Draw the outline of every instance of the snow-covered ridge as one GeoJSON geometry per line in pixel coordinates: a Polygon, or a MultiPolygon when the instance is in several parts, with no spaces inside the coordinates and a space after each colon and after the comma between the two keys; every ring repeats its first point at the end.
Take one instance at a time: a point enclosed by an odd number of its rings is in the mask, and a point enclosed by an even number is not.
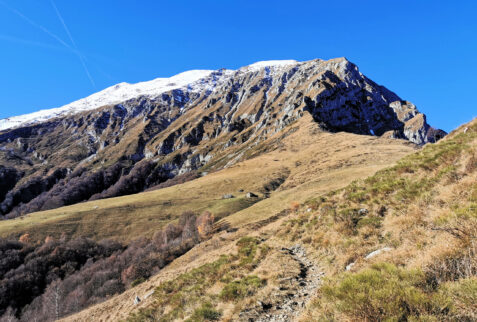
{"type": "Polygon", "coordinates": [[[246,69],[260,69],[273,66],[274,67],[285,67],[291,65],[293,65],[299,63],[295,60],[272,60],[268,61],[262,61],[243,67],[246,69]]]}
{"type": "MultiPolygon", "coordinates": [[[[205,89],[211,89],[211,83],[205,80],[215,71],[211,70],[191,70],[176,75],[169,78],[159,78],[149,81],[134,84],[124,83],[119,83],[87,97],[57,108],[42,110],[33,113],[1,119],[0,120],[0,131],[21,126],[43,122],[56,117],[70,115],[89,110],[92,110],[102,106],[120,103],[130,99],[142,96],[156,97],[163,93],[174,89],[185,88],[190,91],[199,91],[205,89]]],[[[285,67],[293,64],[297,64],[297,61],[291,60],[274,60],[270,61],[262,61],[241,68],[240,70],[246,72],[259,70],[268,67],[285,67]]],[[[233,74],[234,70],[224,70],[223,78],[233,74]]]]}
{"type": "Polygon", "coordinates": [[[33,123],[38,123],[52,118],[94,109],[103,106],[122,102],[142,95],[149,96],[156,96],[164,92],[178,88],[181,88],[192,84],[210,75],[213,71],[208,70],[192,70],[167,78],[158,78],[150,81],[133,84],[125,83],[119,83],[87,97],[73,102],[62,107],[45,110],[19,116],[12,117],[0,120],[0,130],[2,130],[18,126],[33,123]]]}

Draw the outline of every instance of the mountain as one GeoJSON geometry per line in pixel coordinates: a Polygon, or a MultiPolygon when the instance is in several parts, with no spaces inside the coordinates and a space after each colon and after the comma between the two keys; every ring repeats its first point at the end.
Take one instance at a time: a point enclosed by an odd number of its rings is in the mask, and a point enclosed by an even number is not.
{"type": "Polygon", "coordinates": [[[8,219],[31,212],[51,209],[83,201],[114,197],[144,191],[175,177],[180,181],[229,167],[238,162],[258,155],[267,149],[262,143],[306,115],[310,116],[323,130],[404,139],[419,145],[440,140],[446,133],[428,126],[425,116],[420,113],[412,103],[402,100],[395,94],[364,76],[355,65],[343,58],[325,61],[319,59],[305,62],[287,61],[259,62],[236,70],[190,71],[165,79],[159,79],[133,85],[122,83],[60,108],[2,120],[0,136],[0,177],[4,183],[0,192],[0,213],[8,219]]]}
{"type": "MultiPolygon", "coordinates": [[[[447,134],[428,125],[415,106],[363,76],[353,64],[342,58],[304,62],[284,61],[261,62],[233,71],[204,71],[181,74],[186,81],[164,88],[154,85],[120,102],[106,91],[94,94],[111,104],[77,110],[65,106],[60,113],[45,112],[42,120],[26,117],[0,132],[0,183],[1,209],[7,220],[0,220],[0,320],[129,321],[183,320],[194,321],[294,321],[429,320],[472,321],[476,319],[477,279],[476,219],[477,183],[477,119],[447,134]]],[[[172,81],[160,80],[163,87],[172,81]]]]}

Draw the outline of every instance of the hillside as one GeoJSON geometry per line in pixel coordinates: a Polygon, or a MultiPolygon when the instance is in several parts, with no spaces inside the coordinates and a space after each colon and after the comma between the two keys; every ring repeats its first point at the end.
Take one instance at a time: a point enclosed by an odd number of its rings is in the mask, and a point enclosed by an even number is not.
{"type": "Polygon", "coordinates": [[[0,213],[6,220],[32,212],[49,210],[82,202],[133,194],[153,188],[172,178],[194,173],[201,175],[222,169],[257,155],[263,150],[272,150],[264,142],[304,116],[309,114],[323,130],[406,139],[419,145],[436,141],[444,136],[445,132],[430,127],[414,105],[364,76],[355,65],[343,58],[325,61],[319,59],[305,62],[285,61],[259,62],[236,70],[194,71],[183,73],[170,78],[132,85],[120,84],[62,108],[10,119],[0,132],[0,179],[3,183],[0,192],[0,213]]]}
{"type": "Polygon", "coordinates": [[[401,157],[415,150],[417,146],[406,141],[368,136],[362,136],[342,132],[333,134],[325,132],[309,117],[305,116],[282,132],[273,136],[256,149],[264,147],[271,151],[262,153],[248,160],[239,162],[227,168],[187,182],[170,187],[128,196],[93,201],[32,214],[2,222],[0,226],[0,237],[12,237],[16,239],[27,232],[32,240],[40,241],[49,236],[59,238],[63,233],[70,237],[86,236],[99,240],[105,238],[127,241],[138,236],[152,236],[154,232],[175,219],[185,211],[202,212],[208,210],[218,218],[226,217],[227,223],[237,224],[256,221],[267,217],[289,207],[292,202],[302,202],[318,192],[326,192],[344,186],[353,180],[369,175],[383,167],[395,162],[401,157]],[[248,192],[254,192],[258,197],[254,198],[245,198],[248,192]],[[224,194],[231,194],[236,198],[222,199],[224,194]]]}
{"type": "Polygon", "coordinates": [[[214,317],[226,320],[249,320],[271,321],[297,319],[305,321],[314,320],[436,320],[475,321],[477,309],[477,268],[475,239],[477,214],[476,210],[477,174],[477,119],[454,131],[439,143],[425,146],[422,150],[406,156],[395,165],[364,179],[357,180],[343,189],[316,196],[299,205],[293,205],[285,216],[241,226],[237,231],[221,232],[176,260],[151,279],[121,295],[68,318],[67,321],[106,320],[127,319],[131,321],[185,319],[199,320],[214,317]],[[136,305],[133,301],[135,295],[141,296],[142,301],[136,305]]]}

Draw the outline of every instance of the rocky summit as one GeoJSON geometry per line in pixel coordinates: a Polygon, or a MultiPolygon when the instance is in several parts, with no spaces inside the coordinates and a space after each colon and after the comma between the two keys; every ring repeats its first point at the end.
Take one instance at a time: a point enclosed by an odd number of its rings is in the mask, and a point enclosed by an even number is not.
{"type": "Polygon", "coordinates": [[[170,78],[135,84],[122,83],[64,107],[11,118],[0,121],[0,215],[9,218],[36,211],[51,209],[80,202],[135,193],[155,187],[172,178],[186,180],[218,170],[255,156],[261,142],[282,131],[305,115],[310,115],[323,131],[352,133],[408,140],[418,145],[437,141],[446,135],[444,131],[432,128],[414,105],[364,76],[355,65],[344,58],[327,60],[259,62],[236,70],[196,71],[186,72],[170,78]]]}

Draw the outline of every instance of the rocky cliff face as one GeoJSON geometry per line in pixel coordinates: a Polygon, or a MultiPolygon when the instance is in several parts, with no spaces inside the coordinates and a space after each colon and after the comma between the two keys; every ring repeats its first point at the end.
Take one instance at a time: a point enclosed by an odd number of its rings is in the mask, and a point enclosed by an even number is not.
{"type": "Polygon", "coordinates": [[[7,178],[0,191],[0,214],[11,217],[34,211],[49,209],[81,201],[140,192],[175,176],[198,170],[202,172],[219,169],[245,158],[249,158],[262,149],[260,142],[284,130],[288,125],[307,113],[327,131],[345,131],[366,135],[384,135],[407,140],[419,144],[436,141],[445,135],[444,131],[432,129],[413,104],[402,100],[395,94],[365,77],[355,65],[343,58],[329,60],[260,62],[237,70],[201,71],[199,78],[187,85],[163,82],[160,92],[150,86],[147,92],[120,102],[92,109],[84,108],[80,111],[64,111],[56,117],[43,117],[41,122],[29,121],[0,132],[0,176],[7,178]]]}

